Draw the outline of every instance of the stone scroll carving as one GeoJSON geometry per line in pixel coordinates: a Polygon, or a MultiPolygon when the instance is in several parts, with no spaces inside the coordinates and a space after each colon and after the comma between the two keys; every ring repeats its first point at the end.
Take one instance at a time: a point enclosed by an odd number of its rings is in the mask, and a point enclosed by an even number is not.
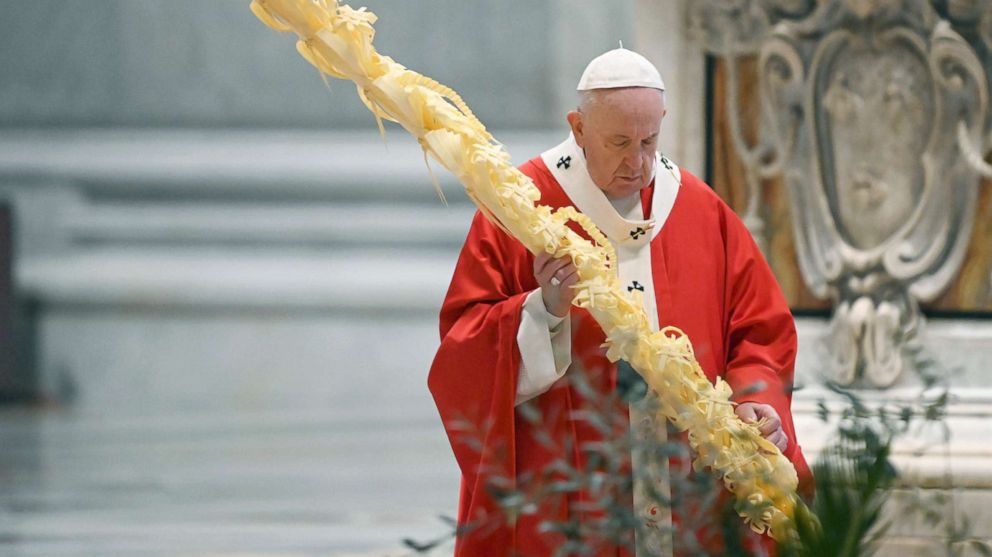
{"type": "MultiPolygon", "coordinates": [[[[922,324],[919,302],[932,300],[948,287],[960,268],[970,239],[981,175],[992,175],[984,157],[992,146],[989,133],[988,64],[992,23],[992,2],[942,1],[940,11],[927,2],[904,0],[857,0],[797,2],[702,2],[695,7],[691,24],[698,38],[732,63],[735,56],[757,53],[761,104],[761,131],[758,145],[746,145],[738,136],[733,139],[749,171],[748,186],[757,192],[757,180],[780,172],[788,186],[798,256],[804,280],[817,296],[834,300],[825,369],[829,379],[845,385],[888,387],[915,364],[922,324]],[[720,34],[724,20],[737,22],[720,34]],[[739,24],[748,17],[755,25],[739,24]]],[[[739,135],[738,123],[731,122],[731,135],[739,135]]],[[[749,201],[761,203],[755,192],[749,201]]],[[[737,83],[729,83],[731,97],[737,83]]]]}

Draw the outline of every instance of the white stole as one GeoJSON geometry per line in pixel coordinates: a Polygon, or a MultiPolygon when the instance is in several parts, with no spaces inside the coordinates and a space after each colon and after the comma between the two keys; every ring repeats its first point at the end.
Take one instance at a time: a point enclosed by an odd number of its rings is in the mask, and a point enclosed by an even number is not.
{"type": "MultiPolygon", "coordinates": [[[[642,292],[643,304],[653,330],[660,330],[651,264],[650,242],[660,232],[672,209],[681,183],[680,169],[669,160],[658,153],[653,169],[655,182],[652,200],[652,214],[648,220],[627,219],[620,215],[602,191],[594,184],[588,172],[583,151],[571,135],[563,143],[543,153],[542,159],[577,209],[590,218],[609,240],[616,251],[619,280],[630,291],[636,289],[642,292]]],[[[673,552],[671,535],[671,511],[669,505],[653,497],[649,485],[654,484],[656,493],[670,500],[671,492],[668,476],[668,462],[649,461],[637,450],[631,455],[634,472],[634,508],[638,518],[647,526],[638,533],[636,543],[638,557],[670,556],[673,552]]],[[[641,401],[630,405],[630,419],[632,431],[637,439],[649,439],[653,436],[658,443],[667,440],[666,423],[655,423],[655,416],[646,410],[654,394],[650,394],[641,401]]],[[[634,208],[638,216],[643,215],[641,203],[637,203],[634,208]]]]}

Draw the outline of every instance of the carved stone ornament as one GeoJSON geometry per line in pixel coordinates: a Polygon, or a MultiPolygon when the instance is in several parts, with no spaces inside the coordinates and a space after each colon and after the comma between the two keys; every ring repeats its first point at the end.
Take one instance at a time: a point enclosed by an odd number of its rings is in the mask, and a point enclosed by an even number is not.
{"type": "MultiPolygon", "coordinates": [[[[758,42],[762,139],[753,147],[735,139],[746,163],[759,178],[781,172],[788,186],[799,261],[804,280],[816,295],[836,303],[828,340],[827,378],[845,385],[889,386],[914,365],[922,319],[918,302],[932,300],[948,287],[961,267],[974,222],[980,175],[992,173],[983,159],[990,148],[987,62],[990,50],[992,2],[944,1],[941,12],[926,2],[907,0],[823,0],[801,17],[776,19],[766,10],[770,30],[763,38],[745,37],[733,55],[753,54],[752,46],[758,42]]],[[[742,2],[769,10],[784,2],[742,2]]],[[[711,10],[726,11],[715,2],[701,2],[711,10]]],[[[730,56],[725,40],[718,43],[723,56],[730,56]]]]}

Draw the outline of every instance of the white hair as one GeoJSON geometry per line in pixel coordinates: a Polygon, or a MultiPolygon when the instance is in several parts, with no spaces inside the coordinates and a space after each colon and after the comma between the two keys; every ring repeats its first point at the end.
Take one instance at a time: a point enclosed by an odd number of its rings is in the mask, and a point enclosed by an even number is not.
{"type": "MultiPolygon", "coordinates": [[[[604,92],[612,91],[614,89],[593,89],[591,90],[578,91],[578,112],[587,112],[600,103],[604,92]]],[[[658,90],[661,94],[662,102],[664,104],[666,100],[664,90],[658,90]]]]}

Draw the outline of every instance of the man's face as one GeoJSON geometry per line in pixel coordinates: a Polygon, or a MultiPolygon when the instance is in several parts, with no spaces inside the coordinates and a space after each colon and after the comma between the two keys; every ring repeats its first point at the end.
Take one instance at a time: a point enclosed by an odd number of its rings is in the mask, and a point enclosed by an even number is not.
{"type": "Polygon", "coordinates": [[[593,182],[611,199],[620,199],[630,196],[648,185],[653,176],[658,137],[662,120],[666,112],[662,92],[653,88],[634,87],[592,91],[584,97],[579,110],[568,113],[568,119],[577,143],[585,152],[588,171],[593,182]]]}

